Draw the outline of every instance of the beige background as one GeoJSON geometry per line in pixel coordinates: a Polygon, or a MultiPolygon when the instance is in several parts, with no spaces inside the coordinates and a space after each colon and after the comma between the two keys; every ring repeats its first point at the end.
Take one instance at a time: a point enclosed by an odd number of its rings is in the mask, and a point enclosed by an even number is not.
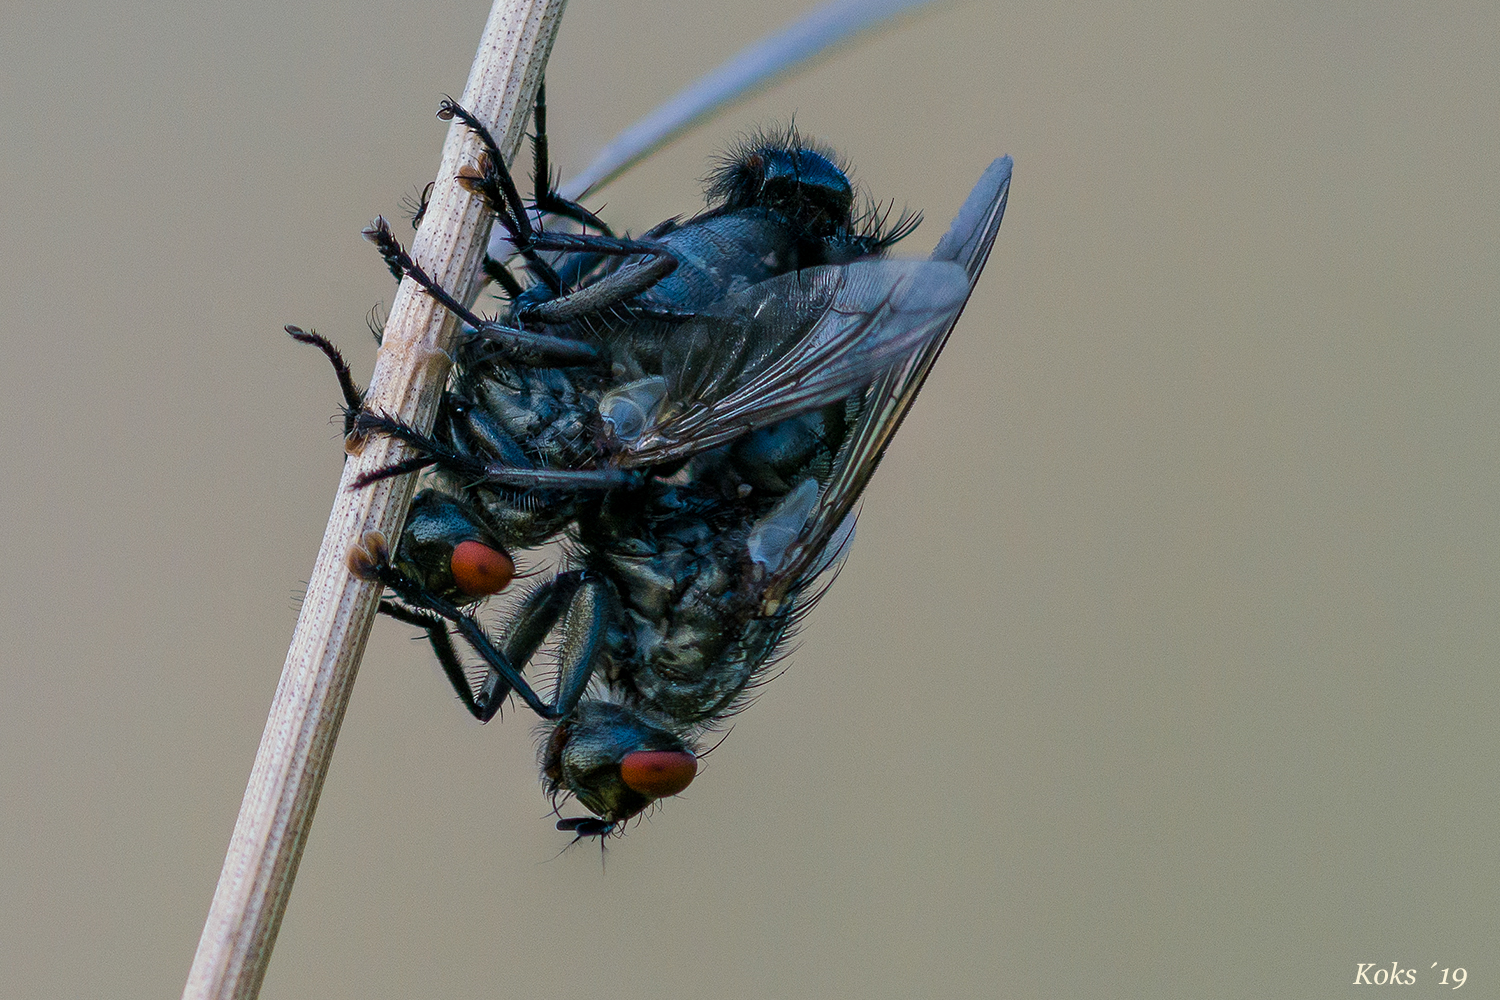
{"type": "MultiPolygon", "coordinates": [[[[1493,4],[970,4],[950,7],[838,57],[713,124],[605,192],[608,217],[636,229],[697,207],[706,157],[737,129],[788,118],[846,151],[871,191],[928,213],[905,252],[925,254],[989,159],[1016,156],[1010,212],[975,300],[868,496],[857,546],[784,676],[767,686],[691,789],[600,855],[552,830],[536,783],[527,713],[481,728],[460,711],[412,630],[383,621],[367,655],[264,993],[266,997],[1338,996],[1361,961],[1415,968],[1423,996],[1446,965],[1468,968],[1464,997],[1500,996],[1497,740],[1500,568],[1500,8],[1493,4]]],[[[215,5],[149,1],[6,11],[0,38],[4,354],[0,383],[0,995],[26,997],[175,997],[187,972],[339,470],[334,388],[323,360],[280,333],[292,321],[336,337],[366,377],[374,354],[363,316],[392,286],[358,229],[432,177],[444,131],[431,114],[440,95],[460,91],[487,6],[479,2],[215,5]]],[[[576,170],[620,127],[805,4],[574,3],[551,66],[555,156],[576,170]]]]}

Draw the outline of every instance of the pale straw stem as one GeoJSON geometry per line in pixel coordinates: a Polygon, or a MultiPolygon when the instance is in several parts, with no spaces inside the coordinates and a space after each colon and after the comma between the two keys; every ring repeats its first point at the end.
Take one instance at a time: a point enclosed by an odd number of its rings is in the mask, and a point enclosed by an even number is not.
{"type": "MultiPolygon", "coordinates": [[[[255,997],[263,980],[365,643],[375,616],[381,587],[353,577],[345,565],[348,551],[373,529],[394,541],[415,489],[415,476],[408,475],[365,489],[349,489],[355,477],[401,459],[400,447],[386,438],[373,438],[346,463],[184,994],[185,1000],[255,997]]],[[[495,0],[461,102],[490,126],[508,160],[515,156],[566,0],[495,0]]],[[[437,400],[449,373],[454,321],[409,279],[402,282],[392,305],[365,406],[391,415],[424,430],[431,429],[437,400]]],[[[480,200],[455,183],[459,167],[477,161],[477,142],[457,120],[449,130],[429,207],[412,246],[413,256],[430,276],[464,302],[471,299],[477,286],[490,220],[480,200]]]]}

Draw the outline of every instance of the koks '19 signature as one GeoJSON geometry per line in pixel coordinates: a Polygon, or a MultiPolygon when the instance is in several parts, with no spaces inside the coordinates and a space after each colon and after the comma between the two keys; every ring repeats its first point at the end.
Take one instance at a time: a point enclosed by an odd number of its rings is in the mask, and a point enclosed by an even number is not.
{"type": "MultiPolygon", "coordinates": [[[[1389,969],[1377,963],[1357,963],[1355,975],[1352,985],[1416,985],[1416,968],[1402,969],[1399,962],[1392,962],[1389,969]]],[[[1437,985],[1445,985],[1458,990],[1467,980],[1466,970],[1461,967],[1443,968],[1441,978],[1437,985]]],[[[1431,968],[1436,970],[1438,963],[1433,962],[1431,968]]]]}

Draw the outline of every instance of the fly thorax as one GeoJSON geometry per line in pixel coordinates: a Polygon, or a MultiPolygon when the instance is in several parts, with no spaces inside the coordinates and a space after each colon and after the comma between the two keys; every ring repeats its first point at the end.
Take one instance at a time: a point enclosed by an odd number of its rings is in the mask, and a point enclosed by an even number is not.
{"type": "Polygon", "coordinates": [[[663,238],[680,264],[675,271],[642,297],[653,304],[691,310],[707,305],[757,282],[782,274],[797,267],[795,241],[784,223],[758,207],[741,211],[708,217],[677,230],[663,238]]]}
{"type": "Polygon", "coordinates": [[[588,395],[577,390],[561,371],[544,369],[521,373],[509,371],[479,381],[470,389],[475,401],[502,430],[531,451],[536,452],[543,436],[554,436],[571,428],[581,427],[592,405],[588,395]]]}
{"type": "Polygon", "coordinates": [[[529,457],[530,464],[543,467],[566,468],[586,465],[594,456],[594,435],[590,423],[594,402],[588,393],[578,392],[563,379],[546,380],[527,378],[518,385],[509,385],[496,380],[487,380],[480,389],[482,402],[490,418],[519,443],[529,457]]]}

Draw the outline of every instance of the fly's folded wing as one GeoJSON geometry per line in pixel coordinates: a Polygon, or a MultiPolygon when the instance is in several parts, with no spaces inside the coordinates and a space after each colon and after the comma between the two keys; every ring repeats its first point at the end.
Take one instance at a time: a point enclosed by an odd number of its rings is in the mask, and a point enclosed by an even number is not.
{"type": "Polygon", "coordinates": [[[929,264],[950,266],[964,275],[964,287],[957,305],[946,314],[939,328],[882,374],[867,391],[858,420],[836,460],[834,470],[797,538],[770,570],[763,594],[763,612],[772,614],[788,593],[806,586],[830,565],[830,549],[842,549],[847,543],[847,531],[840,532],[944,346],[990,254],[1008,199],[1012,160],[1003,156],[987,168],[932,254],[929,264]]]}
{"type": "Polygon", "coordinates": [[[696,318],[675,331],[664,355],[665,399],[639,435],[625,442],[615,461],[622,467],[641,467],[676,460],[723,444],[744,434],[850,396],[888,368],[915,354],[950,329],[969,294],[971,283],[962,266],[952,261],[871,260],[805,269],[760,282],[721,301],[710,314],[696,318]]]}

